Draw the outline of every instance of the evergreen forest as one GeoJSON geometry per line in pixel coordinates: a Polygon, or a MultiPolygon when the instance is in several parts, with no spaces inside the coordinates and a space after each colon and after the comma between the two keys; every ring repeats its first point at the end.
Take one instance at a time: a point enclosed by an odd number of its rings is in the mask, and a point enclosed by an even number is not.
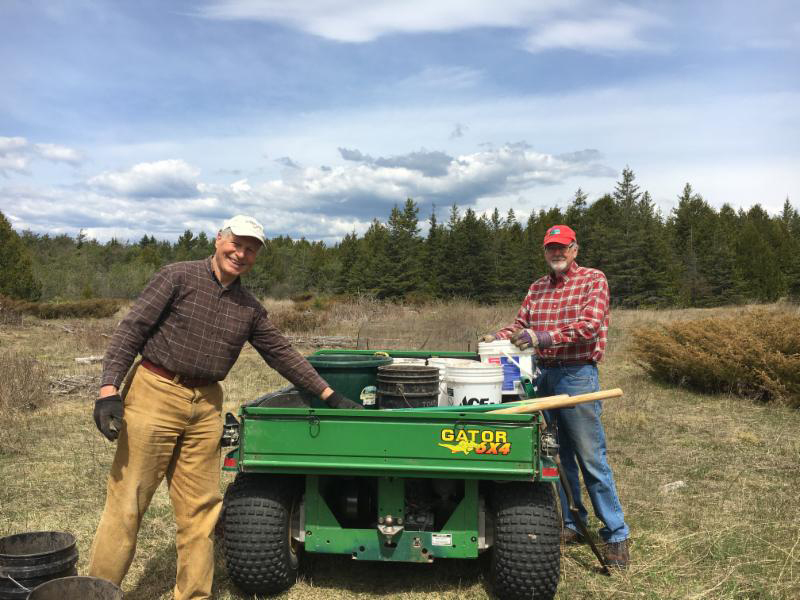
{"type": "MultiPolygon", "coordinates": [[[[639,189],[632,169],[626,167],[612,192],[590,203],[580,188],[566,208],[544,209],[526,216],[495,211],[488,218],[452,205],[444,221],[432,213],[422,228],[418,206],[411,198],[393,208],[386,222],[375,219],[364,235],[350,234],[334,245],[280,236],[268,240],[245,284],[259,296],[287,297],[308,292],[332,295],[367,295],[380,299],[413,302],[460,297],[483,303],[522,299],[530,283],[547,272],[540,246],[547,227],[564,222],[576,230],[580,247],[577,263],[603,270],[608,277],[614,305],[628,307],[704,307],[749,302],[771,302],[783,298],[800,300],[800,215],[787,198],[779,215],[770,215],[759,205],[737,210],[726,204],[716,210],[686,183],[679,197],[677,207],[666,217],[656,209],[649,193],[639,189]]],[[[214,237],[188,230],[174,243],[146,235],[140,240],[98,242],[81,234],[75,237],[14,231],[0,212],[0,295],[29,300],[56,301],[109,297],[134,298],[157,269],[171,262],[204,258],[212,254],[214,237]]]]}

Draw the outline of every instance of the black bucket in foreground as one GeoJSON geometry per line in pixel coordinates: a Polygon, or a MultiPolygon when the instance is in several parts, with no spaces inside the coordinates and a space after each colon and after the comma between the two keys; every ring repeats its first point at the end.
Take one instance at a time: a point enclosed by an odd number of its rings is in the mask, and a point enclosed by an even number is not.
{"type": "Polygon", "coordinates": [[[378,368],[377,381],[377,403],[379,409],[413,408],[437,406],[439,395],[439,371],[437,367],[419,365],[401,364],[382,366],[378,368]]]}
{"type": "Polygon", "coordinates": [[[123,595],[121,589],[112,583],[103,579],[92,577],[77,576],[52,580],[37,587],[28,595],[28,600],[123,600],[123,595]]]}
{"type": "Polygon", "coordinates": [[[27,598],[28,590],[53,579],[77,574],[75,567],[78,560],[78,552],[74,535],[65,532],[43,531],[17,534],[0,538],[0,600],[14,600],[27,598]]]}

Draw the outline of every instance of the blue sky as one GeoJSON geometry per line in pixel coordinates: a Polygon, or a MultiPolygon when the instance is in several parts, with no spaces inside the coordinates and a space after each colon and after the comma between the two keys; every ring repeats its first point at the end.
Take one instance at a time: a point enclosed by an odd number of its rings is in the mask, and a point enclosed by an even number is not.
{"type": "Polygon", "coordinates": [[[145,233],[173,240],[187,228],[214,234],[223,219],[240,212],[260,218],[269,234],[335,241],[350,231],[363,232],[373,217],[385,220],[392,206],[413,197],[426,219],[434,205],[443,219],[453,203],[480,211],[513,209],[522,218],[539,208],[566,207],[580,186],[592,200],[611,190],[626,164],[667,216],[687,181],[712,205],[749,208],[757,202],[774,215],[787,199],[800,209],[800,5],[792,1],[620,2],[577,0],[305,0],[293,3],[276,0],[141,1],[83,0],[1,0],[0,21],[0,209],[18,230],[75,234],[82,229],[92,237],[137,240],[145,233]]]}

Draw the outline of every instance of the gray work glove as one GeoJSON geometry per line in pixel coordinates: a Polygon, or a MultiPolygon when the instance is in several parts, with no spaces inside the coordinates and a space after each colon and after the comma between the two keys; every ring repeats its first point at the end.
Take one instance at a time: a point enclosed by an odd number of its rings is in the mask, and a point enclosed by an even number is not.
{"type": "Polygon", "coordinates": [[[335,390],[325,401],[330,408],[339,409],[363,409],[363,406],[338,393],[335,390]]]}
{"type": "Polygon", "coordinates": [[[493,334],[485,334],[479,338],[480,343],[481,342],[488,343],[492,342],[496,340],[496,336],[493,334]]]}
{"type": "Polygon", "coordinates": [[[122,426],[123,410],[123,400],[119,394],[114,394],[96,400],[94,410],[94,420],[99,431],[110,441],[114,441],[118,438],[119,432],[122,426]]]}

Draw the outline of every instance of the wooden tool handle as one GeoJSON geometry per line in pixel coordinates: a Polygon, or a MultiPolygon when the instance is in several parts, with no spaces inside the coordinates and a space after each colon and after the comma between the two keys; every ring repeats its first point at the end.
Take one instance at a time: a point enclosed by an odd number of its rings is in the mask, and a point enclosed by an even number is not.
{"type": "MultiPolygon", "coordinates": [[[[529,412],[529,408],[533,405],[545,401],[560,401],[567,400],[571,397],[563,393],[562,395],[557,395],[527,400],[522,402],[517,402],[514,406],[487,411],[488,413],[507,414],[517,414],[529,412]]],[[[541,410],[535,407],[534,411],[541,410]]]]}
{"type": "Polygon", "coordinates": [[[620,397],[624,394],[620,388],[612,389],[573,396],[563,395],[546,397],[532,400],[531,402],[513,407],[489,411],[489,414],[520,414],[568,407],[583,403],[620,397]]]}

